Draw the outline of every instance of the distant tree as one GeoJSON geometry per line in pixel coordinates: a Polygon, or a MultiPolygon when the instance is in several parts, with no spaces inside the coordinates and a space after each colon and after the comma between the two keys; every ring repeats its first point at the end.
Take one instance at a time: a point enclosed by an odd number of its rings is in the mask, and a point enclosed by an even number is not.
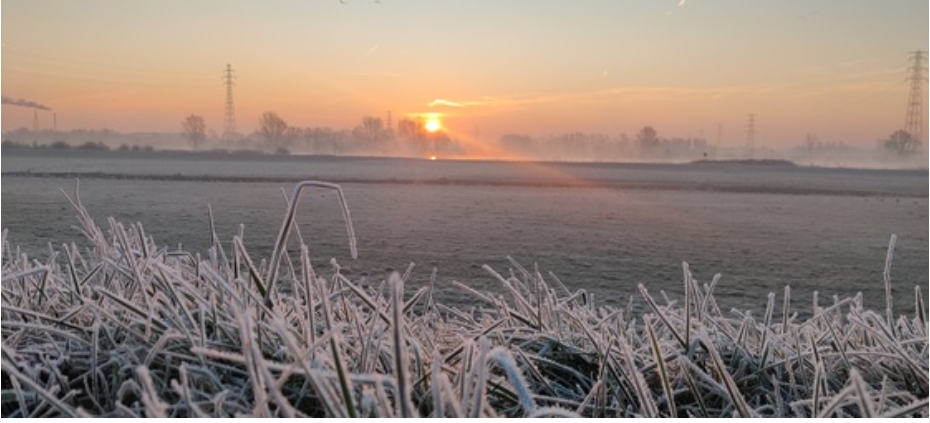
{"type": "Polygon", "coordinates": [[[369,116],[365,116],[362,120],[361,127],[363,132],[368,140],[373,142],[377,140],[381,135],[384,129],[382,121],[380,118],[369,116]]]}
{"type": "Polygon", "coordinates": [[[650,148],[659,146],[659,142],[656,131],[653,127],[649,126],[645,126],[636,134],[636,138],[639,143],[642,147],[650,148]]]}
{"type": "Polygon", "coordinates": [[[397,122],[397,129],[396,133],[398,137],[399,145],[401,151],[407,154],[412,154],[419,155],[426,151],[427,147],[426,133],[421,123],[409,118],[403,118],[397,122]]]}
{"type": "Polygon", "coordinates": [[[74,148],[84,150],[91,150],[108,151],[111,149],[107,145],[102,142],[88,141],[74,148]]]}
{"type": "Polygon", "coordinates": [[[60,140],[53,142],[50,146],[50,148],[54,149],[65,150],[69,149],[72,147],[67,142],[60,140]]]}
{"type": "Polygon", "coordinates": [[[286,147],[286,135],[288,128],[288,124],[274,112],[266,112],[261,116],[260,123],[260,131],[262,135],[268,142],[271,147],[276,149],[286,147]]]}
{"type": "Polygon", "coordinates": [[[284,134],[286,144],[291,145],[295,143],[299,140],[304,137],[304,130],[298,127],[288,127],[284,134]]]}
{"type": "Polygon", "coordinates": [[[191,144],[192,148],[196,150],[200,148],[206,139],[206,127],[204,118],[198,115],[190,114],[182,123],[182,127],[184,131],[184,135],[191,144]]]}
{"type": "Polygon", "coordinates": [[[409,140],[414,140],[420,138],[422,135],[422,130],[420,126],[413,120],[407,118],[403,118],[398,122],[397,127],[397,131],[400,136],[409,140]]]}
{"type": "Polygon", "coordinates": [[[394,137],[392,131],[384,125],[381,118],[370,116],[365,116],[357,127],[353,131],[353,135],[360,148],[368,152],[383,153],[387,153],[387,141],[394,137]]]}
{"type": "Polygon", "coordinates": [[[14,141],[8,140],[4,140],[2,143],[2,148],[9,149],[23,149],[28,148],[30,147],[26,144],[20,143],[14,141]]]}
{"type": "Polygon", "coordinates": [[[336,137],[335,132],[333,129],[325,127],[308,127],[303,131],[304,139],[304,144],[306,148],[310,153],[319,154],[331,154],[335,153],[335,141],[336,137]]]}
{"type": "Polygon", "coordinates": [[[884,143],[886,149],[896,152],[902,155],[913,154],[917,149],[920,143],[919,140],[915,139],[910,133],[902,129],[901,129],[894,132],[884,143]]]}

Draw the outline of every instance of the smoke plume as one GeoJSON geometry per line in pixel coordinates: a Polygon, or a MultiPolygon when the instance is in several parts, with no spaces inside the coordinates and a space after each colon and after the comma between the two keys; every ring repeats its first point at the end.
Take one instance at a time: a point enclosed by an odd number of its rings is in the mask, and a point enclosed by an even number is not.
{"type": "Polygon", "coordinates": [[[2,105],[11,105],[24,107],[33,108],[46,111],[52,111],[49,107],[33,101],[22,99],[14,99],[5,95],[2,95],[2,105]]]}

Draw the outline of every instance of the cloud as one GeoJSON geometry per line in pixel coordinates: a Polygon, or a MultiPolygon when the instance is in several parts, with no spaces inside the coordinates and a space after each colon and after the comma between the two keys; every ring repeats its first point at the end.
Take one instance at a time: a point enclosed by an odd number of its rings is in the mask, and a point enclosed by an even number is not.
{"type": "Polygon", "coordinates": [[[479,99],[471,100],[463,100],[455,101],[439,98],[432,101],[427,104],[427,107],[435,107],[439,106],[460,108],[469,107],[473,107],[508,104],[514,101],[510,99],[504,99],[492,97],[480,97],[479,99]]]}
{"type": "MultiPolygon", "coordinates": [[[[504,109],[523,109],[550,104],[578,104],[582,102],[600,102],[675,101],[685,99],[715,101],[730,98],[751,98],[761,95],[791,95],[809,91],[809,84],[793,82],[774,84],[768,83],[756,84],[711,86],[702,87],[667,85],[645,86],[626,86],[545,94],[490,97],[491,96],[468,99],[452,99],[438,98],[426,104],[429,108],[440,107],[460,109],[472,108],[471,113],[480,109],[485,112],[496,111],[504,109]]],[[[854,87],[861,91],[865,89],[861,87],[854,87]]],[[[853,88],[846,88],[847,92],[853,88]]]]}
{"type": "Polygon", "coordinates": [[[33,101],[22,99],[14,99],[5,95],[2,95],[2,104],[7,105],[11,105],[23,107],[32,108],[40,110],[51,111],[49,107],[33,101]]]}
{"type": "Polygon", "coordinates": [[[427,104],[428,107],[442,106],[457,107],[464,107],[466,104],[451,101],[443,99],[436,99],[427,104]]]}
{"type": "Polygon", "coordinates": [[[536,104],[551,103],[591,98],[619,97],[624,98],[662,97],[701,96],[709,98],[719,98],[725,96],[742,93],[758,93],[774,87],[764,86],[730,86],[706,88],[699,88],[672,86],[637,86],[610,88],[584,91],[547,94],[515,97],[485,97],[475,100],[458,100],[436,99],[426,105],[430,107],[440,106],[461,108],[482,106],[495,107],[519,107],[536,104]]]}

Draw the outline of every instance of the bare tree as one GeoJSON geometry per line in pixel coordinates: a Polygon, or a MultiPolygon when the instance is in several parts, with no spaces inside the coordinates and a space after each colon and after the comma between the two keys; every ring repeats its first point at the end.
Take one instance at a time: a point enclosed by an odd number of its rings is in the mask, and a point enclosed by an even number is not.
{"type": "Polygon", "coordinates": [[[913,137],[910,133],[902,129],[901,129],[894,132],[889,139],[885,140],[885,147],[902,155],[913,154],[916,150],[920,143],[917,139],[913,137]]]}
{"type": "Polygon", "coordinates": [[[262,114],[260,121],[260,131],[262,135],[268,142],[271,147],[277,149],[285,148],[287,140],[286,134],[288,129],[288,124],[274,112],[266,112],[262,114]]]}
{"type": "Polygon", "coordinates": [[[206,127],[204,118],[202,116],[191,114],[184,119],[181,124],[184,131],[184,135],[191,144],[192,148],[196,150],[200,148],[206,139],[206,127]]]}
{"type": "Polygon", "coordinates": [[[386,128],[380,118],[371,116],[364,116],[360,125],[355,128],[353,132],[356,140],[363,149],[373,152],[385,153],[387,148],[386,141],[391,138],[390,130],[386,128]]]}
{"type": "Polygon", "coordinates": [[[422,137],[422,128],[413,120],[406,118],[399,120],[397,127],[398,135],[409,140],[413,140],[422,137]]]}
{"type": "Polygon", "coordinates": [[[650,148],[658,146],[659,142],[656,131],[653,127],[649,126],[644,126],[636,135],[637,140],[642,147],[650,148]]]}
{"type": "Polygon", "coordinates": [[[381,135],[383,130],[384,130],[382,122],[380,118],[369,116],[365,116],[362,120],[362,127],[369,140],[376,141],[381,135]]]}

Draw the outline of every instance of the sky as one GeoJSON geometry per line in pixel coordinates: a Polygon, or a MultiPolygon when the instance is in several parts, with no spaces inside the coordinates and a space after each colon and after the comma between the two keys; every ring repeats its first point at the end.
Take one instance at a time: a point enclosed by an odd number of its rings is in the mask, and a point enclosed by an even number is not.
{"type": "Polygon", "coordinates": [[[653,0],[561,1],[333,0],[329,1],[149,0],[4,0],[0,6],[2,41],[2,130],[32,126],[34,109],[5,103],[22,99],[51,109],[38,111],[41,127],[52,127],[53,113],[59,130],[108,128],[123,132],[179,132],[185,115],[203,115],[209,128],[222,133],[225,97],[222,75],[228,63],[235,72],[234,98],[237,129],[246,133],[256,130],[262,112],[274,111],[292,126],[352,128],[368,115],[394,119],[437,113],[448,131],[492,140],[508,132],[541,136],[577,131],[632,135],[648,124],[662,137],[702,137],[725,146],[745,143],[749,115],[754,113],[756,142],[776,147],[800,145],[809,133],[822,140],[869,146],[904,125],[908,91],[907,78],[909,52],[928,49],[928,2],[924,0],[653,0]]]}

